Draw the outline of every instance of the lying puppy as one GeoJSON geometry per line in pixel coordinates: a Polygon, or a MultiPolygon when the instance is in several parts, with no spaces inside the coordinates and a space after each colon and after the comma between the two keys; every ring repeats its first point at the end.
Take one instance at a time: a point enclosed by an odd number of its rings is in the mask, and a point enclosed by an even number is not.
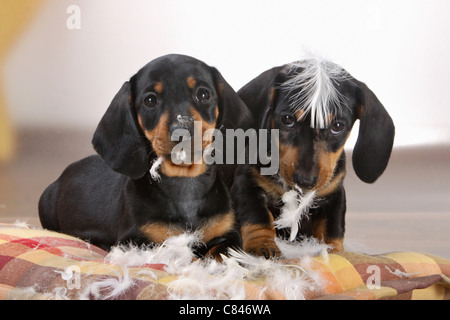
{"type": "Polygon", "coordinates": [[[343,184],[346,163],[344,145],[356,119],[360,120],[359,134],[353,153],[353,167],[360,180],[369,183],[373,182],[385,171],[392,149],[395,129],[391,118],[373,92],[363,83],[355,79],[342,68],[328,61],[312,59],[281,66],[266,71],[243,87],[238,94],[250,109],[258,128],[278,129],[279,170],[276,175],[260,175],[261,164],[244,166],[238,170],[232,193],[241,230],[244,251],[268,257],[279,255],[279,251],[274,241],[276,235],[294,240],[306,236],[313,236],[333,246],[335,251],[342,251],[345,226],[346,199],[343,184]]]}
{"type": "Polygon", "coordinates": [[[114,98],[95,131],[92,144],[99,155],[90,156],[70,165],[55,182],[46,189],[39,202],[39,215],[43,227],[79,237],[107,250],[115,244],[131,242],[139,244],[162,243],[168,237],[188,231],[201,231],[203,244],[197,248],[198,255],[217,255],[230,246],[240,246],[240,238],[231,204],[228,190],[224,182],[233,174],[232,170],[219,170],[218,165],[208,165],[202,158],[203,151],[211,144],[212,138],[205,133],[212,128],[245,128],[251,125],[251,115],[246,106],[217,70],[196,59],[181,55],[167,55],[151,61],[122,86],[114,98]],[[196,140],[185,136],[197,134],[201,136],[200,154],[179,149],[174,156],[173,148],[181,141],[190,143],[196,140]],[[191,155],[195,161],[180,161],[191,155]],[[177,134],[174,142],[170,137],[178,131],[185,134],[177,134]]]}

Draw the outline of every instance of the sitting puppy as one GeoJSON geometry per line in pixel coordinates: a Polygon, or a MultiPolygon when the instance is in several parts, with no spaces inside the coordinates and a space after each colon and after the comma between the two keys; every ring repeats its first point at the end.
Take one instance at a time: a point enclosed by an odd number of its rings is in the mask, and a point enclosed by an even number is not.
{"type": "Polygon", "coordinates": [[[39,212],[41,223],[44,228],[77,236],[107,250],[115,244],[131,242],[138,245],[164,242],[166,238],[188,231],[201,231],[203,244],[196,248],[198,256],[211,255],[216,256],[230,246],[240,246],[240,236],[225,182],[230,183],[231,170],[219,170],[218,165],[208,165],[202,158],[201,153],[210,145],[212,138],[204,133],[210,128],[245,128],[251,125],[251,114],[245,105],[217,70],[196,59],[181,55],[167,55],[151,61],[121,87],[98,125],[93,138],[93,146],[99,155],[90,156],[70,165],[55,182],[46,189],[39,202],[39,212]],[[171,137],[178,129],[189,135],[199,134],[201,139],[200,156],[182,151],[174,155],[172,150],[180,142],[178,138],[183,138],[183,142],[193,141],[180,134],[173,142],[171,137]],[[172,161],[183,159],[192,154],[195,159],[190,162],[172,161]]]}
{"type": "Polygon", "coordinates": [[[238,93],[249,108],[259,129],[278,129],[279,172],[275,175],[260,175],[261,164],[244,166],[238,169],[235,183],[232,190],[234,205],[241,227],[243,249],[248,252],[269,257],[279,255],[279,250],[274,240],[276,235],[292,240],[312,236],[333,246],[335,251],[342,251],[345,226],[346,199],[343,184],[346,163],[344,145],[356,120],[360,119],[360,128],[352,159],[355,172],[362,181],[372,183],[382,174],[386,167],[392,150],[394,135],[393,121],[372,91],[363,83],[355,79],[342,68],[330,62],[317,59],[310,59],[273,68],[263,73],[243,87],[238,93]]]}

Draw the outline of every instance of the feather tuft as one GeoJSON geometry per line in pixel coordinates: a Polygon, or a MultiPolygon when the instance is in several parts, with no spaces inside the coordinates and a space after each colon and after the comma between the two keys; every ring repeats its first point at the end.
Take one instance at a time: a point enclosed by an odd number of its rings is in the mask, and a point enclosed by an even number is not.
{"type": "Polygon", "coordinates": [[[334,114],[339,110],[348,106],[347,98],[339,92],[336,86],[339,86],[338,81],[349,79],[349,75],[343,68],[338,65],[326,60],[318,58],[312,58],[291,63],[288,74],[292,74],[291,78],[280,85],[282,89],[292,94],[289,99],[289,103],[294,114],[301,110],[303,111],[298,121],[303,120],[309,113],[311,116],[311,127],[322,129],[326,128],[330,125],[331,119],[330,115],[334,114]]]}
{"type": "Polygon", "coordinates": [[[90,297],[94,297],[96,299],[108,299],[115,298],[121,295],[134,286],[135,281],[129,274],[129,269],[122,266],[119,271],[111,268],[111,272],[113,276],[102,279],[94,282],[87,286],[80,296],[80,300],[90,299],[90,297]]]}
{"type": "Polygon", "coordinates": [[[320,281],[312,271],[311,273],[308,265],[306,268],[296,264],[287,264],[275,259],[268,259],[251,255],[244,252],[230,249],[229,251],[230,259],[236,261],[246,269],[246,280],[255,280],[263,278],[266,279],[267,286],[260,292],[260,299],[266,290],[270,290],[282,292],[287,299],[305,299],[305,292],[312,292],[316,290],[320,287],[320,281]]]}
{"type": "Polygon", "coordinates": [[[156,181],[159,182],[161,181],[161,177],[159,173],[157,171],[162,163],[163,159],[163,157],[157,157],[159,158],[155,159],[149,171],[151,178],[156,181]]]}
{"type": "Polygon", "coordinates": [[[291,228],[290,236],[289,240],[294,241],[297,235],[299,228],[300,222],[304,217],[308,215],[310,208],[314,205],[315,199],[315,191],[310,191],[305,193],[296,185],[295,188],[283,194],[282,199],[284,205],[282,209],[279,217],[274,221],[275,227],[279,229],[286,228],[291,228]]]}

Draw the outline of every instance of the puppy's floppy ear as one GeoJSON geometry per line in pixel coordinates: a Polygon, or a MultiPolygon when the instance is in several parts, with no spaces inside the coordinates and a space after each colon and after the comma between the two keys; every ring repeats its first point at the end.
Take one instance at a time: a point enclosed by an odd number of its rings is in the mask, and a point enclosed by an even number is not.
{"type": "Polygon", "coordinates": [[[126,175],[134,179],[140,178],[148,171],[149,165],[149,148],[139,132],[131,104],[131,91],[129,82],[125,82],[119,91],[115,96],[106,112],[102,118],[94,134],[92,142],[94,148],[103,159],[113,170],[126,175]]]}
{"type": "Polygon", "coordinates": [[[270,121],[274,106],[274,102],[276,98],[277,89],[278,85],[282,82],[280,78],[285,76],[283,70],[283,66],[273,68],[264,72],[252,80],[239,90],[238,94],[255,116],[255,125],[259,128],[269,129],[270,121]]]}
{"type": "Polygon", "coordinates": [[[246,104],[242,101],[234,90],[225,80],[218,70],[214,68],[212,68],[217,90],[219,97],[219,114],[217,123],[219,128],[222,126],[226,129],[236,129],[240,128],[244,130],[253,127],[253,118],[246,104]]]}
{"type": "Polygon", "coordinates": [[[388,163],[394,142],[395,129],[393,121],[381,103],[372,91],[363,83],[355,79],[351,79],[353,83],[357,84],[358,88],[356,94],[359,105],[357,109],[358,116],[360,123],[358,138],[353,151],[352,161],[355,172],[362,181],[369,183],[373,183],[384,171],[388,163]]]}

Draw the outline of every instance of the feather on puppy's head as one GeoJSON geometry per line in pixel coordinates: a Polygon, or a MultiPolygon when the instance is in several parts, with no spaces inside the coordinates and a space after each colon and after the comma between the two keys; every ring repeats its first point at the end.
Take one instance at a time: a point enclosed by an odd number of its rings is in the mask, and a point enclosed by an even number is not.
{"type": "Polygon", "coordinates": [[[303,120],[309,113],[311,116],[311,128],[317,128],[322,129],[327,128],[330,124],[330,115],[343,108],[348,108],[347,102],[347,98],[338,91],[339,81],[345,80],[350,78],[349,74],[341,67],[329,61],[315,58],[290,63],[288,72],[289,78],[285,82],[281,84],[280,88],[290,94],[289,103],[294,114],[303,111],[297,121],[303,120]]]}

